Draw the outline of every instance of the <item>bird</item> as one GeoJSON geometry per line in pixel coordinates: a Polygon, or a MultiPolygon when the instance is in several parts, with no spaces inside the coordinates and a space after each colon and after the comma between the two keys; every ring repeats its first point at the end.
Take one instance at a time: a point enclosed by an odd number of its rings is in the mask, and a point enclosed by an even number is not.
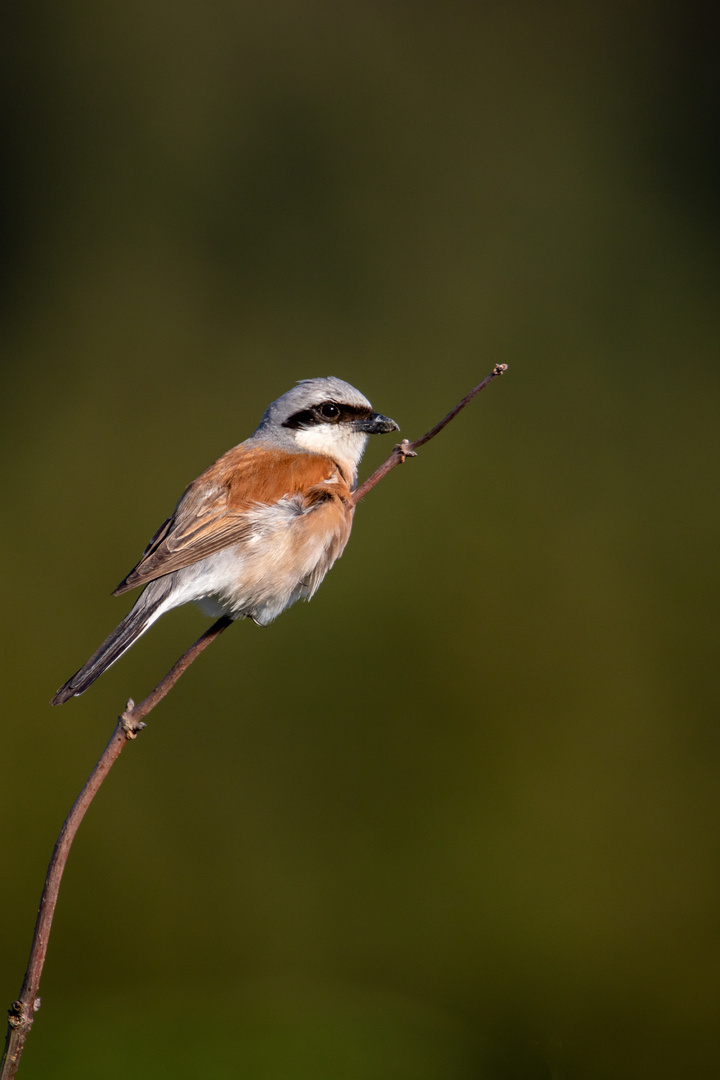
{"type": "Polygon", "coordinates": [[[253,435],[224,454],[187,487],[169,518],[157,530],[134,568],[113,591],[118,596],[141,585],[145,587],[129,612],[93,655],[56,693],[50,703],[56,706],[82,694],[165,613],[185,603],[196,602],[207,617],[249,618],[264,627],[300,598],[310,599],[346,546],[351,531],[358,467],[370,435],[400,430],[395,420],[374,411],[368,399],[352,385],[336,377],[303,379],[267,407],[253,435]]]}

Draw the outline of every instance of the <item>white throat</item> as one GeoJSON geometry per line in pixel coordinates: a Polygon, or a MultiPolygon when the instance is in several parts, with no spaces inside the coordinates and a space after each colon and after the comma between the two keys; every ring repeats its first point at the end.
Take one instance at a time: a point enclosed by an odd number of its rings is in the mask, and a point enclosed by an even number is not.
{"type": "Polygon", "coordinates": [[[305,429],[299,428],[294,433],[294,439],[299,448],[309,452],[325,455],[338,463],[344,471],[350,475],[354,483],[357,477],[357,470],[368,440],[367,434],[342,424],[334,425],[320,424],[305,429]]]}

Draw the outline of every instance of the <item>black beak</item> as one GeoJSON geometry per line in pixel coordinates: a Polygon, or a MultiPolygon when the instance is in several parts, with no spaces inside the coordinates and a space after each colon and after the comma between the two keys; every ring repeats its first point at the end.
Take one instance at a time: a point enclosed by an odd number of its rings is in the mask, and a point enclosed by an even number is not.
{"type": "Polygon", "coordinates": [[[388,417],[378,413],[372,412],[369,416],[357,419],[354,424],[357,429],[369,434],[374,434],[387,433],[396,430],[400,430],[398,424],[393,420],[388,417]]]}

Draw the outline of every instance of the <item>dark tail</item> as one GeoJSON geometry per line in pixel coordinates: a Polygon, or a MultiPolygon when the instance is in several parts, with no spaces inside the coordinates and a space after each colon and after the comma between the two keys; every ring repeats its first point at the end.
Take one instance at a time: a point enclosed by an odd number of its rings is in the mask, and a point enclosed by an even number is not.
{"type": "Polygon", "coordinates": [[[59,705],[73,697],[81,694],[106,670],[128,650],[131,646],[161,614],[158,610],[170,592],[167,580],[157,580],[148,586],[129,613],[81,669],[75,674],[59,689],[51,700],[50,705],[59,705]]]}

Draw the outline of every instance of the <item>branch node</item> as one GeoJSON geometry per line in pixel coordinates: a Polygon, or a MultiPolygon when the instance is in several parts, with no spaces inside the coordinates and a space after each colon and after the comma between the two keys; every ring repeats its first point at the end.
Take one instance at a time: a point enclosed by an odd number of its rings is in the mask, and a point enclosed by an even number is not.
{"type": "Polygon", "coordinates": [[[404,462],[406,458],[413,458],[418,456],[416,451],[412,449],[412,443],[407,439],[403,439],[400,443],[396,445],[394,449],[400,458],[401,462],[404,462]]]}
{"type": "Polygon", "coordinates": [[[124,733],[127,739],[135,739],[137,736],[146,726],[145,722],[133,718],[132,712],[135,707],[134,702],[130,699],[128,706],[119,718],[119,722],[124,733]]]}

